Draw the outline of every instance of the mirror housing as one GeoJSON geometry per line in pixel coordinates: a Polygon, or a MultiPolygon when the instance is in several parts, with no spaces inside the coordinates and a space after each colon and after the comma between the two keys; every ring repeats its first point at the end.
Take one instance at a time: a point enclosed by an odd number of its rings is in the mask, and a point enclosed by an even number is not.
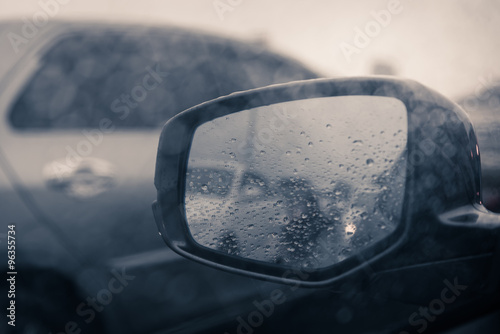
{"type": "Polygon", "coordinates": [[[236,93],[207,102],[191,108],[169,120],[164,126],[159,143],[156,168],[155,183],[158,193],[157,201],[153,205],[154,214],[161,236],[174,251],[190,259],[227,271],[278,282],[314,287],[343,283],[349,280],[366,278],[378,273],[416,266],[432,265],[442,261],[459,261],[474,258],[482,260],[466,262],[474,270],[475,264],[485,266],[483,261],[491,261],[497,246],[500,217],[482,208],[480,190],[480,167],[479,150],[472,125],[464,111],[455,104],[439,94],[415,82],[387,77],[310,80],[272,86],[236,93]],[[187,166],[194,133],[199,126],[220,117],[254,108],[292,101],[335,96],[371,96],[390,97],[400,100],[406,108],[408,121],[407,162],[402,218],[397,227],[389,236],[349,258],[325,268],[308,268],[278,265],[240,257],[202,246],[195,241],[190,232],[186,216],[185,199],[187,166]]]}

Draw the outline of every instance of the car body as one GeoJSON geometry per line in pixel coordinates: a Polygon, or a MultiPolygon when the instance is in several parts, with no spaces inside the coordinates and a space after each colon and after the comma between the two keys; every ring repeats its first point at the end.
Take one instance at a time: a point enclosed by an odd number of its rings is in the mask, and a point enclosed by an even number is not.
{"type": "MultiPolygon", "coordinates": [[[[151,27],[127,24],[117,25],[100,22],[75,22],[51,21],[16,52],[8,42],[1,51],[6,54],[0,85],[0,184],[2,225],[2,242],[6,240],[7,225],[15,225],[17,240],[16,268],[19,274],[18,285],[19,294],[18,331],[22,326],[57,331],[74,324],[85,332],[144,333],[178,328],[195,319],[199,328],[218,322],[223,314],[251,307],[252,296],[266,290],[266,283],[221,273],[187,261],[165,248],[155,229],[150,204],[155,192],[152,180],[160,126],[170,117],[190,106],[235,91],[276,83],[315,77],[314,73],[295,61],[268,51],[264,47],[172,27],[151,27]],[[88,303],[92,299],[102,302],[95,307],[88,303]]],[[[2,36],[22,35],[23,22],[7,22],[2,25],[2,36]]]]}

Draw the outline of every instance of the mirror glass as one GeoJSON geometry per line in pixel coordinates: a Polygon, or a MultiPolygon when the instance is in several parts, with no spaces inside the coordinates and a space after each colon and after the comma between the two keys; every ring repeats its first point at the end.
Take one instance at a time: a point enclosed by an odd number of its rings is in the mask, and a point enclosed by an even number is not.
{"type": "Polygon", "coordinates": [[[191,234],[195,241],[203,246],[236,256],[285,266],[319,268],[330,266],[356,254],[391,234],[400,223],[405,185],[407,130],[407,112],[403,103],[395,98],[368,96],[344,96],[298,100],[245,110],[212,120],[197,127],[189,156],[185,193],[185,212],[191,234]]]}

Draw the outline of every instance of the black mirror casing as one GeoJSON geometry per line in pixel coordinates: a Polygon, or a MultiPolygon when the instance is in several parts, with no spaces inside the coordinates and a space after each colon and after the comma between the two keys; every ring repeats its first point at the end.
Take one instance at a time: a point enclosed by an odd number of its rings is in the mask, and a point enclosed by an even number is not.
{"type": "MultiPolygon", "coordinates": [[[[278,282],[314,287],[341,285],[347,282],[369,280],[390,288],[391,284],[406,275],[415,276],[414,268],[435,268],[443,263],[447,265],[447,277],[460,275],[469,284],[484,280],[480,285],[498,276],[498,270],[492,265],[498,255],[498,233],[500,225],[499,215],[488,212],[482,207],[480,191],[480,167],[479,150],[472,125],[462,109],[441,95],[415,82],[387,77],[310,80],[271,86],[233,94],[204,103],[189,109],[169,120],[164,126],[159,143],[155,179],[158,196],[153,208],[160,234],[171,249],[188,258],[227,271],[278,282]],[[388,237],[352,257],[330,267],[300,273],[300,268],[285,268],[262,262],[240,258],[201,246],[194,241],[187,225],[184,203],[185,179],[190,148],[195,130],[199,125],[225,115],[252,108],[283,102],[311,98],[351,95],[394,97],[403,102],[408,112],[407,168],[402,220],[395,231],[388,237]]],[[[415,291],[416,300],[420,297],[415,291]]]]}

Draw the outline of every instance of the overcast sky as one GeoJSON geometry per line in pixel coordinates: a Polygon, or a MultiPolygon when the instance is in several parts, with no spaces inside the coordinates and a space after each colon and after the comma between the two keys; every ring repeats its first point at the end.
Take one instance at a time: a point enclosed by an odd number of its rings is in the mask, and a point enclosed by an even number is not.
{"type": "MultiPolygon", "coordinates": [[[[345,76],[371,74],[375,63],[386,63],[399,75],[417,80],[452,98],[471,92],[481,85],[481,81],[490,82],[500,77],[500,0],[466,0],[400,0],[400,6],[391,7],[392,0],[340,1],[324,0],[204,0],[191,1],[181,0],[58,0],[62,3],[53,19],[97,19],[109,21],[132,21],[136,22],[172,24],[207,30],[220,34],[246,39],[264,39],[271,48],[294,57],[327,76],[338,75],[345,76]],[[375,22],[371,12],[389,11],[396,8],[383,25],[375,22]],[[371,29],[367,40],[359,36],[356,46],[356,31],[371,29]],[[215,3],[222,4],[218,13],[214,7],[215,3]]],[[[51,2],[57,0],[26,0],[19,2],[0,0],[0,19],[25,17],[31,20],[34,14],[42,10],[39,2],[51,2]]]]}

